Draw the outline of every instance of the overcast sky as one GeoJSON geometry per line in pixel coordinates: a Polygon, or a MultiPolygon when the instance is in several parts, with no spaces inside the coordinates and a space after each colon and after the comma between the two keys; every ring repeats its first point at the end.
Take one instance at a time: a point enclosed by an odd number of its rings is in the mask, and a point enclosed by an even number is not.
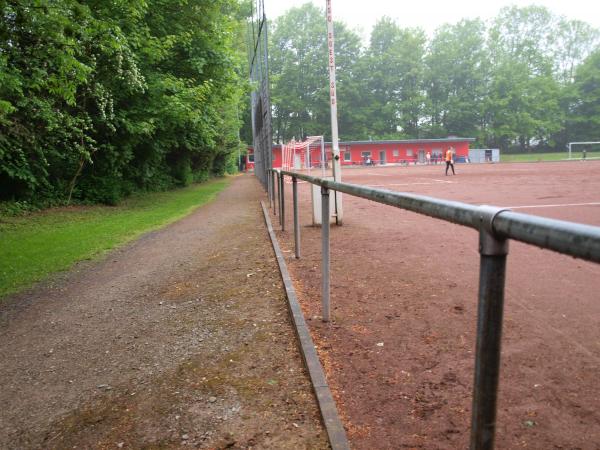
{"type": "MultiPolygon", "coordinates": [[[[341,20],[354,29],[360,27],[363,38],[368,38],[371,28],[379,17],[386,15],[394,19],[402,27],[419,26],[430,34],[438,27],[446,23],[455,23],[464,18],[472,19],[478,17],[486,20],[495,16],[502,7],[513,5],[521,7],[533,4],[544,6],[556,15],[563,15],[570,19],[576,19],[584,21],[595,27],[600,28],[600,0],[491,0],[417,1],[381,0],[332,0],[332,9],[335,20],[341,20]]],[[[268,19],[272,20],[291,8],[308,2],[310,0],[264,0],[265,10],[268,19]]],[[[318,7],[324,9],[326,4],[326,0],[311,0],[318,7]]]]}

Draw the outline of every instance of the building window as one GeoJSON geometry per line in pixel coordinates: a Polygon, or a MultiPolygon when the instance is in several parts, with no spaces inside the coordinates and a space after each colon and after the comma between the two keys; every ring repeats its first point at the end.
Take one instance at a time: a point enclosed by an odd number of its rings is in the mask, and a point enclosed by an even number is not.
{"type": "Polygon", "coordinates": [[[248,162],[249,162],[253,163],[254,161],[254,154],[248,154],[248,162]]]}
{"type": "Polygon", "coordinates": [[[406,154],[409,158],[410,157],[414,156],[414,153],[412,149],[408,149],[406,150],[406,154]]]}
{"type": "Polygon", "coordinates": [[[350,151],[344,151],[344,161],[346,162],[350,162],[351,160],[351,155],[350,151]]]}
{"type": "Polygon", "coordinates": [[[370,158],[371,156],[371,151],[363,151],[362,153],[361,151],[361,156],[363,159],[366,158],[370,158]]]}
{"type": "Polygon", "coordinates": [[[394,149],[393,152],[393,157],[398,157],[399,155],[399,151],[398,149],[394,149]]]}

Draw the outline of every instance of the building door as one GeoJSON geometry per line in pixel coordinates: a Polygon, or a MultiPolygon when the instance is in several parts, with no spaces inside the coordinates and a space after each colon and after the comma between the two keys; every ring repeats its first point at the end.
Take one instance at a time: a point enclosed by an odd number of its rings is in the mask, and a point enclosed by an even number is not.
{"type": "Polygon", "coordinates": [[[418,162],[420,163],[424,163],[425,161],[425,153],[424,149],[419,149],[418,154],[418,162]]]}
{"type": "Polygon", "coordinates": [[[381,150],[379,153],[379,156],[380,164],[384,165],[385,163],[386,165],[386,152],[385,150],[381,150]]]}
{"type": "Polygon", "coordinates": [[[299,153],[295,153],[294,156],[294,169],[301,169],[301,156],[299,153]]]}

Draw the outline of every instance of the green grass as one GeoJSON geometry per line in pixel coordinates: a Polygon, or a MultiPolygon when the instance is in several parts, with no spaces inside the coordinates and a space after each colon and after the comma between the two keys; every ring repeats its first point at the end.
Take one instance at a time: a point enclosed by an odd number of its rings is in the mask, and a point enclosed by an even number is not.
{"type": "Polygon", "coordinates": [[[160,228],[185,216],[198,207],[210,201],[229,184],[229,179],[224,178],[173,191],[139,195],[130,198],[117,207],[94,206],[52,209],[17,217],[0,217],[0,298],[7,295],[24,289],[56,272],[67,270],[76,262],[101,256],[108,250],[132,240],[149,231],[160,228]]]}
{"type": "MultiPolygon", "coordinates": [[[[502,162],[527,162],[550,161],[556,161],[568,159],[568,151],[552,153],[538,153],[516,154],[501,154],[500,158],[502,162]]],[[[588,151],[586,157],[589,158],[600,158],[600,151],[592,152],[588,151]]],[[[572,159],[580,159],[582,155],[581,151],[573,151],[571,155],[572,159]]]]}

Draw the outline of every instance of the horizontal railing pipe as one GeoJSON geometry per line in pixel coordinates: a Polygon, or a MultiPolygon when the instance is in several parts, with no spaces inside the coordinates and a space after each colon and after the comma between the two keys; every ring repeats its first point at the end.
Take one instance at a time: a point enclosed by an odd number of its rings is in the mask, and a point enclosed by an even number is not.
{"type": "MultiPolygon", "coordinates": [[[[519,213],[508,210],[502,210],[493,217],[493,231],[500,236],[590,261],[600,262],[600,227],[581,224],[519,213]]],[[[461,202],[444,200],[426,196],[373,188],[366,186],[338,182],[282,170],[280,175],[293,176],[301,180],[333,190],[429,216],[472,228],[477,229],[482,206],[466,204],[461,202]]]]}
{"type": "Polygon", "coordinates": [[[593,262],[600,262],[600,227],[547,218],[509,211],[503,211],[494,221],[494,231],[499,234],[515,240],[593,262]]]}

